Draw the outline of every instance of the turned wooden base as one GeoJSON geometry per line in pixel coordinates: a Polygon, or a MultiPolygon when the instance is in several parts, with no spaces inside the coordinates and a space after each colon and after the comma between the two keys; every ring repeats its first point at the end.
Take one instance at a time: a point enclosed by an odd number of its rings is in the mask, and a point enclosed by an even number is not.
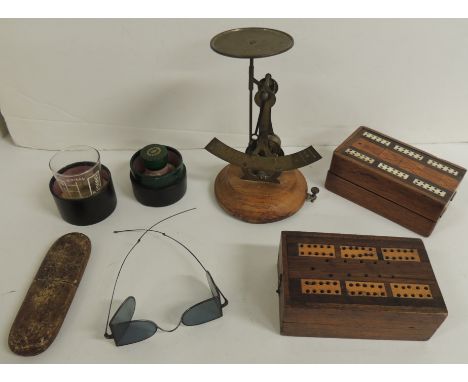
{"type": "Polygon", "coordinates": [[[278,179],[280,183],[273,183],[253,181],[241,179],[242,175],[242,168],[232,165],[227,165],[218,175],[215,181],[215,194],[219,204],[226,212],[239,219],[251,223],[268,223],[284,219],[294,214],[303,204],[306,198],[307,192],[307,183],[300,170],[284,171],[278,179]]]}

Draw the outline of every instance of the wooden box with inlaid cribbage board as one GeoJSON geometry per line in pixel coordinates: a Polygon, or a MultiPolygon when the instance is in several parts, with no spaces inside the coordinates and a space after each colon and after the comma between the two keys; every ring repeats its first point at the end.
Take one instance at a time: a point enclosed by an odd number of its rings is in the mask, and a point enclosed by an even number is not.
{"type": "Polygon", "coordinates": [[[466,170],[461,167],[439,158],[366,127],[360,127],[334,151],[332,160],[325,184],[327,189],[345,198],[371,210],[423,236],[429,236],[437,222],[453,198],[466,170]]]}
{"type": "Polygon", "coordinates": [[[298,232],[282,231],[278,260],[278,286],[281,334],[295,336],[404,340],[428,340],[448,315],[447,310],[423,243],[420,239],[410,238],[298,232]]]}

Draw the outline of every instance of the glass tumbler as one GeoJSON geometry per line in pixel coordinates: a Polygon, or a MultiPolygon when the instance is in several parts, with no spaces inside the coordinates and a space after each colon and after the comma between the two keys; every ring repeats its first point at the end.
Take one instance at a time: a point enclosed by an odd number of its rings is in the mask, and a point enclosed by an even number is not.
{"type": "Polygon", "coordinates": [[[81,199],[89,197],[99,192],[103,186],[103,181],[101,173],[100,153],[91,146],[77,145],[75,146],[70,146],[58,152],[50,159],[49,166],[55,177],[58,187],[59,196],[65,199],[81,199]]]}

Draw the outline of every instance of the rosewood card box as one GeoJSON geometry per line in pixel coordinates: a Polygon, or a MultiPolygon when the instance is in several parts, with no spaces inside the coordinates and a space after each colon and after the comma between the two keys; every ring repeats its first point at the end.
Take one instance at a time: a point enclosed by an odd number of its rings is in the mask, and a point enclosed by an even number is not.
{"type": "Polygon", "coordinates": [[[280,329],[282,335],[371,339],[404,340],[428,340],[445,319],[448,313],[423,243],[420,239],[408,238],[283,231],[281,237],[278,260],[278,285],[280,320],[280,329]]]}
{"type": "Polygon", "coordinates": [[[375,212],[423,236],[429,236],[437,222],[453,198],[466,170],[459,166],[439,158],[366,127],[360,127],[335,150],[325,184],[326,188],[343,197],[375,212]]]}

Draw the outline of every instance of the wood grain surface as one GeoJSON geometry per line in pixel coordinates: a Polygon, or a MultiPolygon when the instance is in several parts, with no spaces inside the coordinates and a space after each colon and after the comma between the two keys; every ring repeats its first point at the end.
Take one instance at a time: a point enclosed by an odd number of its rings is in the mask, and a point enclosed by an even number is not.
{"type": "Polygon", "coordinates": [[[423,236],[429,236],[432,232],[437,222],[418,214],[413,211],[355,184],[336,175],[329,171],[326,178],[325,187],[329,190],[351,201],[376,213],[406,228],[423,236]]]}
{"type": "Polygon", "coordinates": [[[428,340],[447,316],[447,310],[423,243],[420,239],[394,237],[298,232],[284,231],[282,235],[278,259],[279,285],[279,302],[281,334],[287,335],[377,339],[414,340],[428,340]],[[335,247],[336,256],[332,258],[326,257],[300,256],[301,246],[309,243],[335,247]],[[361,248],[366,252],[376,252],[377,259],[363,255],[352,258],[343,256],[349,248],[355,249],[361,248]],[[384,248],[398,254],[395,259],[385,261],[384,248]],[[409,257],[417,251],[419,261],[405,261],[405,257],[409,257]]]}
{"type": "Polygon", "coordinates": [[[326,182],[326,188],[350,200],[406,227],[424,236],[428,236],[454,196],[458,187],[466,172],[464,168],[420,150],[374,130],[361,126],[334,151],[326,182]]]}
{"type": "Polygon", "coordinates": [[[215,194],[219,204],[223,209],[231,215],[241,220],[251,223],[268,223],[284,219],[292,215],[300,209],[304,203],[307,193],[307,183],[302,173],[298,170],[286,171],[282,172],[278,179],[280,183],[271,183],[246,180],[242,179],[242,171],[239,167],[232,165],[227,165],[218,175],[215,181],[215,194]]]}

